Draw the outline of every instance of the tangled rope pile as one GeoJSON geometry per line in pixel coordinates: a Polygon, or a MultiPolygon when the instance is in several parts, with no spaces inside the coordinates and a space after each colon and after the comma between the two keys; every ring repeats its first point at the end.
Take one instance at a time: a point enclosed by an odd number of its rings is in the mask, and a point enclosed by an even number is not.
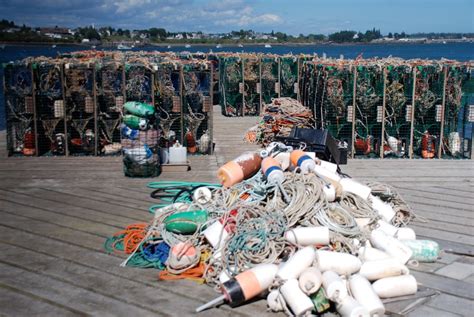
{"type": "MultiPolygon", "coordinates": [[[[414,232],[405,226],[416,216],[394,187],[379,183],[362,184],[342,174],[338,174],[331,164],[316,159],[315,163],[320,166],[312,171],[302,165],[303,159],[281,174],[283,178],[280,183],[271,180],[267,168],[263,174],[258,167],[243,180],[227,187],[216,184],[184,182],[155,182],[148,185],[154,190],[151,196],[160,200],[160,204],[150,207],[154,217],[150,222],[131,225],[106,240],[105,247],[107,251],[121,253],[129,256],[121,265],[160,269],[159,278],[168,280],[187,279],[215,286],[218,291],[224,282],[263,264],[278,265],[291,262],[291,258],[311,246],[334,254],[345,254],[353,259],[359,256],[368,257],[366,249],[370,247],[369,240],[377,246],[373,232],[397,238],[402,229],[414,240],[414,232]],[[297,233],[302,229],[316,230],[325,229],[327,234],[325,238],[297,233]],[[365,248],[364,254],[360,255],[361,246],[365,248]]],[[[268,289],[273,292],[280,292],[287,279],[279,277],[268,289]]],[[[271,309],[297,315],[290,299],[286,299],[288,307],[276,308],[269,303],[271,309]]],[[[281,159],[282,152],[277,152],[267,149],[271,159],[281,159]]],[[[298,105],[286,104],[283,99],[282,104],[292,111],[299,109],[298,105]]],[[[333,297],[326,291],[325,296],[339,304],[339,299],[333,297]]],[[[290,156],[297,152],[285,147],[290,156]]],[[[391,256],[397,256],[389,249],[384,249],[391,256]]]]}
{"type": "Polygon", "coordinates": [[[245,140],[250,143],[257,143],[265,146],[274,141],[277,136],[287,137],[293,127],[308,128],[314,128],[314,122],[311,110],[305,107],[297,101],[291,98],[274,98],[271,104],[265,105],[261,112],[261,119],[259,124],[249,129],[245,136],[245,140]]]}

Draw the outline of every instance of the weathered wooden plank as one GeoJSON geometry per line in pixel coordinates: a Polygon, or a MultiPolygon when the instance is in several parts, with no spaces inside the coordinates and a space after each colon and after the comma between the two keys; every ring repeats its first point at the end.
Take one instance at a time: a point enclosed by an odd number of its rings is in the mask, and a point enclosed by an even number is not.
{"type": "Polygon", "coordinates": [[[459,314],[463,316],[472,316],[474,309],[474,301],[446,294],[441,294],[434,300],[429,303],[428,302],[428,306],[435,308],[444,310],[459,314]]]}
{"type": "Polygon", "coordinates": [[[8,264],[0,259],[0,282],[11,287],[22,289],[26,289],[31,293],[38,297],[47,299],[58,303],[73,310],[81,311],[85,314],[99,314],[121,316],[154,315],[166,315],[159,312],[141,308],[131,304],[120,301],[74,285],[48,277],[40,273],[36,273],[20,268],[8,264]]]}
{"type": "Polygon", "coordinates": [[[461,244],[466,244],[472,246],[474,245],[474,237],[470,235],[466,235],[457,233],[449,232],[438,229],[427,228],[423,227],[414,224],[410,226],[415,230],[415,232],[420,235],[432,238],[437,238],[449,241],[463,243],[461,244]]]}
{"type": "Polygon", "coordinates": [[[464,281],[456,280],[442,276],[436,275],[429,273],[414,271],[412,270],[411,272],[415,277],[419,281],[423,281],[423,285],[443,292],[444,293],[464,298],[470,300],[474,300],[474,294],[472,291],[472,284],[464,281]]]}
{"type": "Polygon", "coordinates": [[[57,213],[58,217],[62,215],[68,215],[80,218],[85,220],[92,219],[97,222],[114,226],[121,226],[125,223],[136,221],[142,221],[141,217],[127,217],[109,213],[106,211],[102,211],[73,206],[70,204],[55,201],[48,195],[53,195],[57,199],[57,195],[51,193],[37,188],[22,188],[21,190],[15,189],[7,191],[0,189],[0,193],[2,197],[1,201],[6,201],[31,208],[32,209],[41,209],[51,211],[57,213]]]}
{"type": "Polygon", "coordinates": [[[53,279],[58,280],[83,289],[93,291],[95,294],[120,301],[126,304],[146,309],[159,315],[163,314],[172,316],[179,312],[180,315],[193,315],[195,308],[201,303],[197,300],[188,298],[180,303],[179,308],[172,305],[176,295],[162,290],[160,291],[153,287],[139,283],[117,275],[112,276],[106,273],[53,257],[28,250],[1,243],[2,251],[2,260],[4,263],[13,264],[17,267],[43,275],[53,279]]]}
{"type": "Polygon", "coordinates": [[[26,291],[21,290],[5,285],[0,282],[0,313],[10,316],[59,316],[82,316],[83,313],[58,304],[52,301],[35,296],[26,291]]]}

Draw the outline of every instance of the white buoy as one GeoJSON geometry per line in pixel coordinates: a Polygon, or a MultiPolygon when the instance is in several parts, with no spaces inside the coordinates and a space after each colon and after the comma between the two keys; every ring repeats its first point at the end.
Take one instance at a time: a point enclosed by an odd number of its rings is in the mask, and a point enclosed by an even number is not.
{"type": "Polygon", "coordinates": [[[307,268],[311,266],[315,258],[316,254],[315,250],[312,246],[308,246],[301,249],[295,253],[289,258],[287,262],[283,263],[280,267],[276,275],[276,277],[282,280],[286,280],[291,278],[295,279],[298,278],[301,273],[307,268]]]}
{"type": "Polygon", "coordinates": [[[213,249],[218,249],[222,247],[224,243],[227,239],[229,235],[220,221],[217,220],[203,231],[203,234],[211,245],[215,248],[213,249]]]}
{"type": "Polygon", "coordinates": [[[296,279],[292,278],[286,281],[284,285],[279,289],[286,303],[294,314],[296,316],[301,316],[311,311],[314,307],[312,300],[305,294],[301,290],[296,279]]]}
{"type": "Polygon", "coordinates": [[[395,214],[395,212],[390,204],[384,202],[378,197],[371,195],[370,194],[369,198],[372,207],[386,222],[390,223],[393,218],[394,218],[395,214]]]}
{"type": "Polygon", "coordinates": [[[385,312],[385,308],[382,302],[379,297],[375,292],[370,283],[367,279],[359,274],[355,274],[350,277],[349,281],[349,285],[352,296],[364,307],[368,310],[370,316],[375,316],[382,317],[385,312]]]}
{"type": "Polygon", "coordinates": [[[342,317],[370,317],[370,315],[366,308],[364,307],[352,297],[348,296],[341,300],[343,301],[338,302],[336,309],[342,317]]]}
{"type": "Polygon", "coordinates": [[[359,274],[371,281],[377,280],[383,278],[393,276],[405,275],[409,274],[409,269],[405,265],[400,263],[397,259],[393,258],[389,258],[387,259],[377,260],[371,261],[367,261],[362,264],[359,274]]]}
{"type": "Polygon", "coordinates": [[[328,245],[330,241],[329,238],[329,228],[324,226],[320,226],[318,227],[314,226],[312,227],[298,227],[285,232],[285,239],[289,242],[293,244],[302,246],[317,245],[328,245]]]}
{"type": "Polygon", "coordinates": [[[317,163],[322,167],[331,172],[335,174],[337,173],[338,165],[324,160],[318,159],[316,159],[317,163]]]}
{"type": "Polygon", "coordinates": [[[367,245],[364,247],[359,248],[358,253],[359,258],[364,262],[367,261],[381,260],[390,258],[392,257],[385,252],[372,247],[371,247],[367,245]]]}
{"type": "Polygon", "coordinates": [[[389,277],[385,278],[375,281],[372,286],[375,292],[380,298],[388,298],[415,294],[417,291],[417,283],[415,278],[411,275],[401,275],[403,276],[389,277]]]}
{"type": "Polygon", "coordinates": [[[371,188],[354,180],[351,178],[342,178],[339,182],[342,187],[343,192],[348,192],[358,196],[366,200],[368,199],[371,192],[371,188]]]}
{"type": "Polygon", "coordinates": [[[382,220],[378,220],[377,222],[378,226],[378,229],[382,231],[388,235],[396,238],[399,240],[414,240],[416,239],[416,235],[413,229],[407,227],[399,228],[394,226],[387,222],[382,220]]]}
{"type": "Polygon", "coordinates": [[[336,189],[334,185],[330,183],[324,185],[323,190],[324,193],[328,202],[334,202],[336,198],[336,189]]]}
{"type": "Polygon", "coordinates": [[[400,263],[404,264],[412,257],[412,252],[410,248],[406,246],[397,239],[386,234],[382,230],[376,229],[371,232],[370,241],[374,247],[379,249],[398,259],[400,263]]]}
{"type": "Polygon", "coordinates": [[[212,198],[212,194],[209,188],[205,187],[200,187],[196,189],[193,194],[193,201],[200,204],[205,204],[209,202],[212,198]]]}
{"type": "Polygon", "coordinates": [[[348,294],[346,283],[336,272],[331,271],[327,271],[322,274],[322,284],[325,291],[326,296],[331,300],[336,302],[341,300],[349,295],[348,294]]]}
{"type": "Polygon", "coordinates": [[[278,312],[283,311],[286,304],[284,299],[279,290],[273,290],[268,294],[267,299],[267,304],[270,311],[274,312],[278,312]]]}
{"type": "Polygon", "coordinates": [[[319,269],[315,267],[309,267],[300,274],[298,281],[299,285],[301,289],[305,294],[310,295],[317,292],[321,286],[322,282],[322,275],[319,269]]]}
{"type": "Polygon", "coordinates": [[[318,267],[322,272],[329,271],[333,271],[341,275],[349,275],[356,272],[360,270],[361,264],[360,259],[350,254],[332,251],[318,250],[316,256],[318,267]]]}

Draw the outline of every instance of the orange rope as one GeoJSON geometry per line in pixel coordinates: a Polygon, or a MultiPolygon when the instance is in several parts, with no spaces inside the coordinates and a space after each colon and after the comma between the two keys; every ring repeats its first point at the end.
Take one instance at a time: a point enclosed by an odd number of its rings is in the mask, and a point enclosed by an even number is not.
{"type": "Polygon", "coordinates": [[[203,261],[201,261],[197,266],[189,269],[182,273],[178,274],[173,274],[171,273],[166,269],[159,272],[159,279],[164,280],[174,280],[187,279],[195,281],[201,284],[205,281],[202,277],[205,271],[205,265],[203,261]]]}
{"type": "Polygon", "coordinates": [[[114,237],[117,237],[123,235],[123,238],[115,241],[112,246],[114,250],[118,251],[117,244],[123,242],[123,252],[127,254],[131,253],[136,249],[138,245],[144,238],[147,232],[148,224],[144,223],[138,223],[127,226],[125,229],[114,234],[114,237]]]}

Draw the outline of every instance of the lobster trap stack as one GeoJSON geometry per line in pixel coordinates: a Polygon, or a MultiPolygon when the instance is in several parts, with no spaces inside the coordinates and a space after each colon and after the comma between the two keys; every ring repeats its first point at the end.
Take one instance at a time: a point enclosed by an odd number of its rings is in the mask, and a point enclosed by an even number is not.
{"type": "Polygon", "coordinates": [[[119,62],[111,60],[112,61],[105,61],[96,65],[97,113],[98,143],[99,149],[98,153],[102,155],[115,155],[120,153],[121,149],[120,139],[121,141],[119,125],[122,119],[121,115],[125,98],[124,82],[125,80],[124,65],[119,62]]]}
{"type": "Polygon", "coordinates": [[[224,116],[260,116],[265,105],[271,104],[273,99],[286,97],[295,99],[312,112],[317,128],[327,129],[334,138],[346,143],[349,154],[354,158],[471,158],[472,144],[473,101],[472,64],[446,60],[405,60],[396,58],[351,60],[320,58],[316,55],[288,55],[233,53],[189,54],[134,52],[130,53],[86,51],[73,53],[53,59],[45,58],[33,58],[5,65],[5,97],[7,124],[8,154],[17,156],[81,155],[112,155],[121,153],[120,130],[124,103],[131,100],[155,106],[156,129],[161,131],[159,145],[165,150],[177,142],[186,147],[189,154],[208,154],[212,152],[212,105],[218,99],[224,116]]]}
{"type": "Polygon", "coordinates": [[[183,64],[182,69],[183,118],[184,123],[183,127],[186,131],[184,140],[188,153],[193,154],[201,153],[202,154],[210,154],[212,150],[211,138],[212,134],[212,97],[213,99],[212,87],[213,69],[209,63],[200,61],[195,61],[183,64]]]}
{"type": "Polygon", "coordinates": [[[25,63],[18,63],[14,64],[10,64],[4,69],[5,76],[4,87],[6,115],[7,121],[7,145],[9,155],[20,155],[31,156],[37,154],[37,144],[35,135],[36,115],[34,104],[34,99],[32,73],[31,67],[25,63]]]}

